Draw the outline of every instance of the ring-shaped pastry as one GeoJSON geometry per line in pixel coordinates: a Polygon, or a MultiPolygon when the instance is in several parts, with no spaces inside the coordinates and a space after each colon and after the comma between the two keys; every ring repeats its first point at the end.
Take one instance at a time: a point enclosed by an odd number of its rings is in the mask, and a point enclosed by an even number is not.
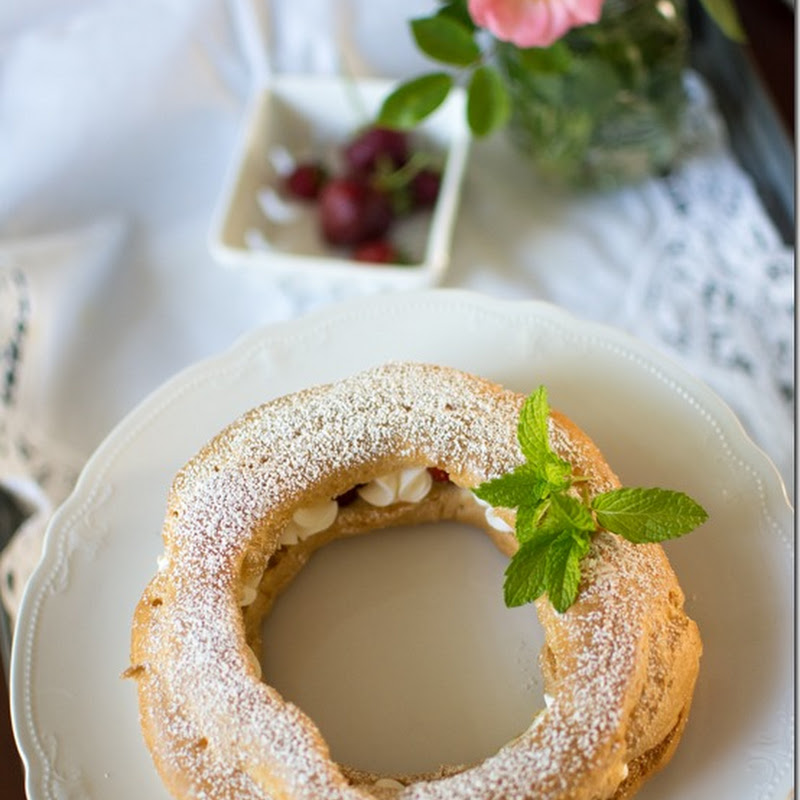
{"type": "MultiPolygon", "coordinates": [[[[516,550],[511,509],[487,509],[468,490],[524,461],[515,436],[523,395],[449,367],[402,363],[382,366],[341,381],[279,398],[249,412],[217,435],[173,480],[163,532],[165,549],[158,571],[142,595],[133,619],[130,676],[137,680],[142,733],[164,783],[175,798],[331,800],[398,797],[404,800],[599,799],[628,797],[673,754],[688,716],[701,648],[697,627],[683,611],[683,594],[660,545],[635,545],[607,532],[596,533],[584,565],[578,600],[563,614],[555,611],[544,596],[535,605],[546,636],[540,663],[550,702],[521,734],[479,764],[444,767],[435,774],[381,776],[336,764],[313,721],[263,681],[253,649],[260,646],[260,621],[279,592],[319,546],[332,539],[394,524],[450,518],[481,525],[507,555],[516,550]],[[450,479],[428,481],[426,469],[450,479]]],[[[564,416],[552,411],[549,423],[551,446],[596,493],[620,485],[588,436],[564,416]]]]}

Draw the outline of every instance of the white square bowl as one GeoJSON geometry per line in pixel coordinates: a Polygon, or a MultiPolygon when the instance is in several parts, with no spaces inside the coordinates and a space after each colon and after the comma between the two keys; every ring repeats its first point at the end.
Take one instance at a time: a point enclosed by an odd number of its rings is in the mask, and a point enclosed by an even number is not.
{"type": "Polygon", "coordinates": [[[411,133],[412,149],[434,153],[442,162],[442,178],[437,202],[430,212],[418,212],[394,223],[390,237],[409,258],[409,265],[363,264],[326,244],[319,233],[315,204],[284,203],[275,192],[281,180],[281,160],[320,157],[327,160],[339,151],[358,129],[373,120],[383,100],[396,82],[377,79],[351,79],[335,76],[305,76],[275,75],[254,95],[211,224],[209,244],[213,257],[225,266],[250,266],[274,275],[298,277],[309,283],[356,282],[375,290],[410,289],[435,285],[441,280],[449,262],[452,236],[471,137],[465,120],[463,91],[453,90],[443,105],[411,133]],[[270,213],[270,199],[280,207],[270,213]]]}

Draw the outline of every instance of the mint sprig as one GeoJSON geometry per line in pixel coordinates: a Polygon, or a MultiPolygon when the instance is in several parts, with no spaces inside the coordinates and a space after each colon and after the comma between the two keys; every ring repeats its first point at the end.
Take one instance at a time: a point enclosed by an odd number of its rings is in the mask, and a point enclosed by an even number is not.
{"type": "Polygon", "coordinates": [[[615,533],[636,544],[660,542],[682,536],[705,522],[709,515],[698,503],[684,493],[660,488],[620,488],[589,497],[587,493],[572,490],[586,481],[583,476],[573,474],[572,466],[552,450],[548,431],[549,405],[545,388],[541,386],[525,400],[520,413],[517,434],[520,447],[526,461],[512,471],[483,483],[472,490],[476,496],[493,506],[517,509],[515,533],[520,545],[505,571],[504,595],[506,604],[511,607],[534,601],[545,593],[556,610],[564,613],[577,598],[581,577],[581,562],[589,551],[592,536],[600,529],[615,533]]]}

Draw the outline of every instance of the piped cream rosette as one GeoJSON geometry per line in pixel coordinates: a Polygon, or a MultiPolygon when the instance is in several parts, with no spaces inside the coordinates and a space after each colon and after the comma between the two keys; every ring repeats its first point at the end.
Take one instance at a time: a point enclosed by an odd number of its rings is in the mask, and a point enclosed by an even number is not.
{"type": "MultiPolygon", "coordinates": [[[[454,518],[482,527],[507,555],[516,551],[513,510],[489,507],[472,494],[473,487],[523,462],[515,434],[523,396],[481,379],[446,367],[393,363],[335,383],[279,398],[246,414],[215,437],[174,479],[164,526],[165,552],[135,611],[129,675],[137,680],[142,731],[162,779],[174,797],[252,798],[458,800],[519,798],[604,800],[625,798],[671,757],[687,718],[701,650],[696,627],[683,611],[683,594],[659,545],[636,546],[603,531],[594,536],[576,603],[559,615],[543,597],[536,604],[547,642],[540,658],[548,703],[522,734],[477,765],[447,765],[428,775],[378,775],[334,763],[314,722],[262,680],[256,652],[260,652],[261,622],[276,597],[317,548],[334,539],[394,525],[454,518]]],[[[619,485],[592,441],[567,419],[554,411],[548,423],[552,448],[586,479],[588,492],[597,493],[619,485]]]]}

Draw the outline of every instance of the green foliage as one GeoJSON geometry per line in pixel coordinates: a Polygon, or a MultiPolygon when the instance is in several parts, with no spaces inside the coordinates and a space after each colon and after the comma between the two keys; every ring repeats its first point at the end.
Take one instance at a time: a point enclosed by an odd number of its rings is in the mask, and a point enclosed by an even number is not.
{"type": "Polygon", "coordinates": [[[617,533],[635,543],[659,542],[678,537],[692,530],[707,520],[707,512],[686,494],[658,488],[647,489],[623,488],[599,495],[593,499],[591,505],[601,526],[617,533]]]}
{"type": "Polygon", "coordinates": [[[448,2],[444,2],[436,12],[436,16],[444,16],[455,20],[460,23],[469,30],[474,32],[476,27],[469,13],[466,3],[462,0],[449,0],[448,2]]]}
{"type": "MultiPolygon", "coordinates": [[[[675,45],[675,28],[663,14],[649,12],[647,33],[634,39],[626,25],[639,26],[638,18],[604,16],[600,23],[577,27],[548,47],[519,48],[484,35],[471,18],[466,0],[442,0],[432,14],[409,21],[410,32],[419,50],[430,59],[449,68],[450,72],[436,72],[403,82],[384,103],[377,120],[378,124],[404,129],[413,128],[439,107],[455,84],[467,88],[467,121],[474,136],[485,137],[506,125],[511,115],[509,84],[531,83],[534,105],[546,109],[553,103],[571,109],[565,117],[542,122],[549,130],[540,132],[543,140],[553,142],[544,159],[555,164],[574,162],[591,136],[592,127],[597,118],[618,101],[619,91],[641,92],[650,71],[679,49],[675,45]],[[570,97],[564,86],[583,88],[582,96],[570,97]],[[508,61],[515,61],[518,75],[508,66],[508,61]],[[561,140],[576,143],[571,146],[559,144],[561,140]]],[[[709,14],[730,38],[743,42],[744,35],[732,0],[701,0],[709,14]]]]}
{"type": "Polygon", "coordinates": [[[514,607],[528,603],[536,599],[546,591],[546,568],[547,554],[554,537],[545,535],[523,543],[509,564],[505,574],[504,597],[507,606],[514,607]]]}
{"type": "Polygon", "coordinates": [[[493,67],[482,65],[475,69],[469,82],[467,92],[467,118],[470,129],[476,136],[483,137],[504,126],[510,116],[510,102],[509,95],[501,76],[493,67]]]}
{"type": "Polygon", "coordinates": [[[458,66],[467,66],[478,60],[481,55],[481,51],[474,39],[472,31],[454,18],[443,15],[417,19],[411,22],[411,30],[417,45],[421,51],[431,58],[443,63],[458,66]]]}
{"type": "Polygon", "coordinates": [[[733,40],[738,42],[742,42],[746,41],[746,35],[740,21],[738,13],[734,4],[728,0],[701,0],[701,3],[710,17],[720,28],[724,34],[733,40]]]}
{"type": "Polygon", "coordinates": [[[393,128],[409,129],[414,127],[439,107],[445,100],[453,84],[453,77],[446,73],[430,73],[404,83],[397,87],[385,100],[378,114],[377,124],[393,128]]]}
{"type": "Polygon", "coordinates": [[[580,562],[589,550],[589,539],[567,529],[555,538],[548,549],[545,570],[545,583],[548,596],[555,609],[562,613],[572,605],[578,593],[581,575],[580,562]]]}
{"type": "Polygon", "coordinates": [[[519,50],[520,59],[525,68],[532,72],[544,74],[553,73],[562,73],[568,71],[573,61],[573,57],[568,46],[562,41],[557,41],[551,46],[544,48],[536,47],[519,50]]]}
{"type": "Polygon", "coordinates": [[[485,482],[473,490],[476,496],[493,506],[512,508],[538,502],[546,496],[546,491],[549,487],[545,480],[540,479],[538,470],[533,468],[528,464],[524,464],[512,471],[492,480],[485,482]]]}
{"type": "Polygon", "coordinates": [[[705,522],[708,515],[700,505],[683,493],[659,488],[620,488],[590,497],[579,489],[585,479],[572,473],[572,467],[552,450],[548,433],[549,405],[544,387],[540,387],[525,400],[520,413],[517,438],[526,462],[510,472],[485,482],[472,489],[476,496],[494,506],[517,509],[515,534],[520,544],[505,573],[504,595],[507,606],[516,606],[531,602],[545,593],[556,610],[563,613],[573,604],[579,592],[582,560],[590,549],[592,537],[599,528],[615,533],[636,544],[660,542],[681,536],[705,522]]]}

